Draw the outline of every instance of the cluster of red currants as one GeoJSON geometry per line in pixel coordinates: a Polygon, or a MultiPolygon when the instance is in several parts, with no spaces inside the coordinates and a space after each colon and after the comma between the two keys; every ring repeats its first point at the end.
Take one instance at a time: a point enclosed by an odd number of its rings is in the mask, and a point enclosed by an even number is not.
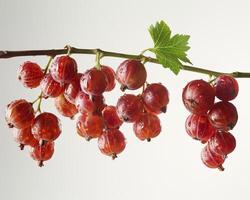
{"type": "Polygon", "coordinates": [[[42,91],[38,99],[31,103],[23,99],[17,100],[10,103],[7,107],[6,116],[6,120],[9,126],[14,129],[16,141],[20,144],[22,150],[26,144],[31,147],[31,156],[39,162],[39,166],[43,166],[43,162],[50,159],[54,152],[54,141],[58,138],[61,133],[61,128],[60,121],[54,114],[46,112],[41,112],[40,105],[42,98],[54,98],[55,102],[55,106],[61,115],[72,118],[79,113],[76,124],[77,133],[87,140],[98,138],[98,147],[103,154],[110,156],[114,159],[120,153],[125,149],[126,143],[124,135],[119,129],[123,122],[133,122],[135,135],[140,139],[150,141],[150,139],[157,136],[161,131],[160,119],[156,115],[166,111],[166,107],[169,101],[168,90],[160,83],[147,84],[146,81],[147,74],[144,66],[140,61],[132,60],[127,60],[121,63],[116,72],[110,67],[101,65],[89,69],[83,73],[78,73],[77,64],[74,59],[67,55],[56,57],[49,69],[49,74],[47,69],[42,70],[38,64],[31,62],[26,62],[20,66],[19,73],[19,79],[26,88],[35,88],[40,86],[42,91]],[[108,92],[114,89],[116,80],[121,84],[121,90],[135,90],[143,87],[143,93],[138,95],[129,94],[125,94],[119,98],[116,106],[106,105],[103,93],[108,92]],[[38,109],[34,110],[33,105],[38,102],[38,109]]]}
{"type": "Polygon", "coordinates": [[[236,141],[233,135],[229,131],[233,129],[237,122],[238,116],[236,107],[228,101],[235,99],[238,94],[239,88],[236,79],[229,75],[220,75],[210,84],[203,80],[195,80],[188,83],[184,89],[182,96],[183,102],[188,111],[192,113],[187,119],[185,124],[187,133],[193,138],[199,140],[203,143],[208,143],[203,149],[201,155],[201,159],[206,166],[210,168],[219,168],[220,170],[224,170],[222,165],[227,157],[227,155],[235,149],[236,145],[236,141]],[[222,101],[215,103],[215,97],[222,101]]]}

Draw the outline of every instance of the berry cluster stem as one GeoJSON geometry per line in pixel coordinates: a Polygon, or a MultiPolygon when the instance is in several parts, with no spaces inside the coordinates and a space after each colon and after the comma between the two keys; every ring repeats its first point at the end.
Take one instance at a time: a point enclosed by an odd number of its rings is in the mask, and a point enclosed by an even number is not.
{"type": "MultiPolygon", "coordinates": [[[[103,57],[111,57],[122,58],[140,60],[146,62],[154,63],[156,64],[160,64],[158,60],[154,58],[148,57],[141,54],[135,55],[137,54],[129,54],[114,52],[106,51],[99,49],[83,49],[79,48],[71,47],[70,52],[72,54],[89,54],[96,55],[100,54],[102,58],[103,57]]],[[[0,51],[0,59],[24,56],[49,56],[52,58],[56,56],[56,55],[67,54],[68,52],[68,47],[61,49],[39,50],[33,50],[11,51],[0,51]]],[[[182,70],[210,75],[212,75],[216,77],[222,74],[228,74],[236,78],[250,78],[250,72],[241,72],[237,71],[229,73],[210,70],[204,68],[187,65],[183,65],[182,70]]]]}

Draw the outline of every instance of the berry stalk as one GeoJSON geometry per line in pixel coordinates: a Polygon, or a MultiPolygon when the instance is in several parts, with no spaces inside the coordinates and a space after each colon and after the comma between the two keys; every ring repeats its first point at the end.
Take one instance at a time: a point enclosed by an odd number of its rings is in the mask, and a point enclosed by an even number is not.
{"type": "MultiPolygon", "coordinates": [[[[70,47],[70,53],[73,54],[86,54],[95,55],[100,54],[102,58],[103,57],[107,57],[124,58],[138,60],[144,61],[157,64],[161,64],[160,63],[157,59],[145,56],[142,54],[129,54],[114,52],[106,51],[99,49],[83,49],[72,47],[66,46],[65,48],[61,49],[39,50],[33,50],[11,51],[0,51],[0,59],[17,57],[26,56],[49,56],[54,57],[57,55],[67,54],[70,47]]],[[[230,75],[236,78],[250,78],[250,72],[241,72],[237,71],[229,73],[222,72],[205,69],[204,68],[187,65],[183,65],[181,70],[200,73],[210,75],[214,75],[212,76],[218,77],[219,75],[226,74],[230,75]]]]}

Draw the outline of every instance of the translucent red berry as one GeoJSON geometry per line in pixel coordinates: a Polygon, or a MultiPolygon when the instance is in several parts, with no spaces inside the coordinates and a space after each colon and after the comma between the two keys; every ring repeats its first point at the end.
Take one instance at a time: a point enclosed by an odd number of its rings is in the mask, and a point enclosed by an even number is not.
{"type": "Polygon", "coordinates": [[[236,140],[234,136],[230,133],[225,131],[217,131],[215,135],[210,139],[208,145],[209,145],[209,149],[214,153],[222,155],[225,155],[229,154],[234,151],[234,150],[236,146],[236,140]]]}
{"type": "Polygon", "coordinates": [[[206,114],[208,110],[210,110],[212,107],[214,103],[215,97],[215,91],[211,85],[203,80],[193,80],[187,84],[183,90],[182,97],[183,102],[187,110],[194,114],[206,114]]]}
{"type": "Polygon", "coordinates": [[[7,107],[6,112],[6,120],[10,128],[15,127],[19,129],[22,129],[30,126],[33,121],[34,117],[34,110],[31,103],[30,103],[23,99],[19,99],[21,100],[16,100],[11,102],[7,107]]]}
{"type": "Polygon", "coordinates": [[[191,114],[187,119],[185,124],[186,132],[193,138],[199,140],[203,143],[205,143],[215,134],[216,130],[210,123],[210,122],[207,116],[205,115],[201,115],[191,114]]]}
{"type": "Polygon", "coordinates": [[[78,111],[75,105],[70,103],[70,102],[67,101],[63,94],[61,94],[61,95],[55,98],[55,106],[58,112],[62,115],[66,117],[68,117],[73,118],[75,114],[77,114],[78,111]]]}
{"type": "Polygon", "coordinates": [[[143,64],[139,61],[135,60],[125,60],[125,61],[121,63],[117,69],[116,73],[116,77],[118,81],[121,85],[121,90],[123,91],[126,89],[134,90],[139,88],[142,87],[145,82],[147,77],[147,73],[145,68],[143,64]]]}
{"type": "Polygon", "coordinates": [[[133,127],[135,135],[141,140],[145,140],[150,141],[152,137],[153,138],[159,135],[161,131],[161,126],[159,118],[155,115],[150,113],[145,113],[141,114],[138,120],[134,123],[133,127]]]}
{"type": "Polygon", "coordinates": [[[102,66],[101,69],[101,71],[105,74],[107,81],[107,86],[105,90],[106,91],[110,91],[114,89],[115,85],[115,74],[114,70],[110,67],[106,66],[102,66]]]}
{"type": "Polygon", "coordinates": [[[77,75],[77,65],[76,61],[72,58],[68,56],[59,56],[61,57],[56,57],[52,64],[50,68],[50,72],[54,80],[60,83],[61,85],[66,83],[70,83],[77,75]]]}
{"type": "Polygon", "coordinates": [[[54,152],[54,142],[47,142],[43,141],[42,144],[40,144],[31,149],[31,150],[30,154],[33,159],[37,161],[38,161],[38,165],[41,167],[43,166],[43,162],[49,160],[53,156],[54,152]]]}
{"type": "Polygon", "coordinates": [[[74,104],[75,102],[76,97],[81,88],[80,87],[80,79],[82,75],[81,73],[78,73],[76,77],[72,80],[70,84],[68,84],[65,88],[64,95],[67,100],[71,103],[74,104]]]}
{"type": "Polygon", "coordinates": [[[13,134],[16,142],[20,144],[20,149],[23,150],[24,146],[27,145],[33,147],[37,146],[39,143],[39,141],[35,139],[32,133],[31,132],[31,127],[26,127],[28,128],[20,129],[14,129],[13,134]]]}
{"type": "Polygon", "coordinates": [[[114,106],[107,106],[103,109],[102,114],[106,127],[110,129],[115,129],[119,128],[122,124],[123,122],[119,117],[116,111],[116,107],[114,106]]]}
{"type": "Polygon", "coordinates": [[[102,71],[95,68],[91,68],[91,69],[85,72],[80,81],[81,89],[86,93],[90,95],[101,95],[106,89],[108,83],[107,80],[106,76],[102,71]]]}
{"type": "Polygon", "coordinates": [[[130,94],[125,94],[119,98],[116,107],[118,116],[124,121],[127,122],[134,122],[139,118],[140,114],[142,114],[144,110],[143,104],[140,97],[130,94]]]}
{"type": "Polygon", "coordinates": [[[44,97],[56,97],[63,93],[64,89],[64,86],[57,82],[52,78],[51,74],[47,74],[41,82],[41,87],[43,94],[44,97]]]}
{"type": "Polygon", "coordinates": [[[36,117],[32,126],[32,133],[37,140],[53,141],[58,138],[61,133],[61,126],[60,121],[54,114],[46,112],[40,114],[36,117]]]}
{"type": "Polygon", "coordinates": [[[104,128],[104,122],[102,117],[98,115],[93,115],[89,113],[84,113],[83,115],[79,116],[79,117],[76,124],[78,134],[83,137],[88,141],[93,138],[97,138],[101,135],[104,128]]]}
{"type": "Polygon", "coordinates": [[[43,71],[42,70],[38,64],[31,62],[28,61],[28,62],[23,63],[20,67],[18,73],[18,78],[25,87],[30,88],[35,88],[39,86],[42,79],[43,79],[44,75],[43,71]]]}
{"type": "Polygon", "coordinates": [[[152,83],[154,84],[149,84],[145,90],[143,91],[142,96],[145,107],[147,110],[147,111],[151,112],[155,114],[158,114],[162,112],[166,112],[166,108],[168,103],[169,103],[169,94],[167,88],[162,85],[163,84],[157,83],[152,83]]]}
{"type": "Polygon", "coordinates": [[[216,97],[223,101],[229,101],[235,99],[238,94],[239,88],[238,84],[235,78],[229,75],[220,75],[215,81],[214,87],[216,92],[216,97]]]}
{"type": "Polygon", "coordinates": [[[226,157],[223,155],[216,154],[214,153],[210,150],[208,145],[204,147],[201,153],[201,159],[202,161],[207,167],[212,168],[218,168],[218,169],[223,171],[224,169],[222,165],[224,162],[226,157]]]}
{"type": "Polygon", "coordinates": [[[215,104],[214,105],[208,114],[211,124],[217,129],[221,130],[225,130],[225,131],[233,129],[236,124],[238,119],[238,115],[236,107],[231,103],[222,101],[215,104]]]}
{"type": "Polygon", "coordinates": [[[82,91],[79,91],[79,92],[76,97],[75,102],[76,107],[78,110],[78,111],[82,113],[87,112],[93,112],[95,111],[95,107],[94,103],[89,95],[82,91]]]}
{"type": "Polygon", "coordinates": [[[109,156],[110,156],[114,159],[116,158],[118,154],[119,154],[125,149],[126,145],[126,141],[124,135],[117,129],[109,129],[105,131],[104,131],[102,135],[98,138],[98,146],[101,152],[106,155],[109,156]]]}

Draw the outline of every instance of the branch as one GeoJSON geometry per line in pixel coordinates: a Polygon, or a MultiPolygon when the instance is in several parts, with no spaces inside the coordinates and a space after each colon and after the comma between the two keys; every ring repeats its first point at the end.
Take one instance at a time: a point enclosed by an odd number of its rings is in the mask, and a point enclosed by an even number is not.
{"type": "MultiPolygon", "coordinates": [[[[133,54],[127,54],[114,52],[106,51],[99,49],[83,49],[72,47],[67,46],[66,48],[62,49],[39,50],[35,50],[13,51],[0,51],[0,59],[7,58],[26,56],[48,56],[55,57],[56,55],[67,54],[69,50],[68,48],[70,48],[70,54],[92,54],[94,55],[99,54],[103,56],[101,57],[111,57],[122,58],[140,60],[152,63],[160,64],[158,60],[154,58],[148,57],[141,54],[137,55],[133,54]]],[[[230,73],[227,73],[215,71],[193,66],[183,65],[182,70],[200,73],[210,75],[216,76],[216,77],[222,74],[227,74],[231,75],[236,78],[250,78],[250,72],[238,72],[238,71],[230,73]]]]}

